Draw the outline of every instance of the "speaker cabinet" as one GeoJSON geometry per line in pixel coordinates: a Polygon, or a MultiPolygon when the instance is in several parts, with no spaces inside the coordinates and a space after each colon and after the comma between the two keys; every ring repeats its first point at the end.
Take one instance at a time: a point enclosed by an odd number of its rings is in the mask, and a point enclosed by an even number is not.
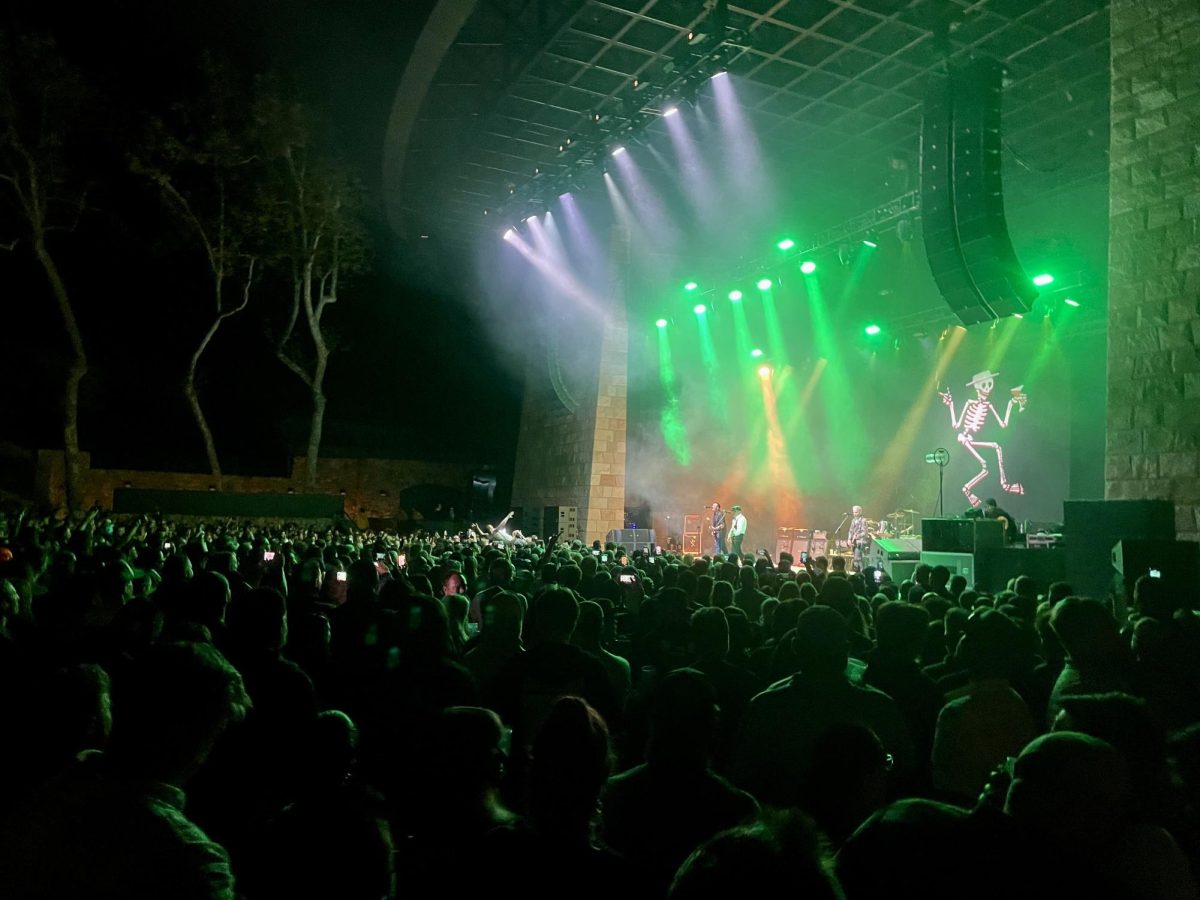
{"type": "Polygon", "coordinates": [[[980,59],[953,67],[949,75],[934,80],[925,103],[921,135],[921,182],[923,231],[926,256],[942,296],[961,321],[967,326],[1026,311],[1038,294],[1017,259],[1009,235],[1004,210],[1001,172],[1002,152],[1001,116],[1002,66],[993,60],[980,59]]]}
{"type": "Polygon", "coordinates": [[[815,557],[827,554],[829,547],[828,535],[827,531],[813,531],[809,551],[811,556],[815,557]]]}
{"type": "Polygon", "coordinates": [[[975,537],[973,519],[949,517],[927,517],[922,520],[922,549],[926,551],[973,554],[975,537]]]}
{"type": "Polygon", "coordinates": [[[1175,537],[1174,506],[1167,500],[1066,500],[1064,504],[1063,540],[1066,552],[1066,579],[1076,594],[1104,598],[1113,587],[1112,550],[1117,543],[1126,540],[1173,541],[1175,537]]]}
{"type": "Polygon", "coordinates": [[[1135,583],[1142,575],[1161,579],[1185,606],[1191,608],[1196,599],[1194,595],[1200,571],[1200,544],[1190,541],[1123,539],[1112,548],[1112,565],[1125,584],[1127,598],[1131,600],[1135,583]]]}

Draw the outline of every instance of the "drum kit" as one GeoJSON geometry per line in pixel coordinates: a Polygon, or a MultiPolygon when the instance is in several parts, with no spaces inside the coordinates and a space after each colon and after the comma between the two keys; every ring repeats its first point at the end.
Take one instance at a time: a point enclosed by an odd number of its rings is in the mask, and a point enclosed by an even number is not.
{"type": "Polygon", "coordinates": [[[893,538],[915,534],[917,519],[920,515],[920,511],[913,509],[899,509],[877,521],[867,520],[868,532],[872,538],[893,538]]]}

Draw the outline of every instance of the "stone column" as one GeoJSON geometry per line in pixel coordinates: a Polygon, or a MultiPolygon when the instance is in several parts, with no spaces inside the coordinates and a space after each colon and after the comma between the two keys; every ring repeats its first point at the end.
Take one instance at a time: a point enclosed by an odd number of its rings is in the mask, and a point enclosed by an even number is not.
{"type": "Polygon", "coordinates": [[[1105,495],[1111,499],[1172,499],[1176,505],[1176,528],[1180,539],[1200,540],[1200,0],[1111,0],[1111,104],[1108,407],[1105,495]]]}
{"type": "Polygon", "coordinates": [[[545,506],[569,506],[578,508],[579,537],[589,541],[605,538],[607,531],[623,527],[625,490],[627,369],[628,347],[625,295],[630,240],[624,229],[614,225],[610,240],[610,275],[606,293],[594,311],[572,310],[572,321],[588,316],[582,337],[574,334],[566,347],[550,348],[548,365],[545,353],[534,351],[528,365],[513,483],[513,506],[525,509],[527,525],[532,518],[541,534],[540,517],[545,506]]]}

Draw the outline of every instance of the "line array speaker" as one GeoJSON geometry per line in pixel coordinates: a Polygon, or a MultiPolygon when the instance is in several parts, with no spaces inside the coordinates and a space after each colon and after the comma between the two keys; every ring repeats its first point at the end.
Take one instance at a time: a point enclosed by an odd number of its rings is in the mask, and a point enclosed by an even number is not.
{"type": "Polygon", "coordinates": [[[935,79],[926,100],[921,131],[921,189],[924,241],[928,264],[945,300],[965,326],[1027,311],[1038,293],[1018,261],[1010,239],[1004,211],[1001,170],[1002,157],[1001,102],[1003,67],[994,60],[978,59],[952,69],[948,76],[935,79]]]}

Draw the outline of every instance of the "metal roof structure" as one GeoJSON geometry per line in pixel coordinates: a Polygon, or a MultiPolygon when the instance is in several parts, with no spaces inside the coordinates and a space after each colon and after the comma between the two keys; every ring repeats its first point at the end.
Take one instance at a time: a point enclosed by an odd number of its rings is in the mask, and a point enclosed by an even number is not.
{"type": "Polygon", "coordinates": [[[441,0],[427,27],[424,55],[415,54],[398,92],[385,150],[385,180],[392,223],[403,233],[429,235],[451,245],[468,245],[486,230],[498,233],[511,202],[547,194],[608,147],[617,135],[661,114],[667,86],[686,86],[721,64],[754,88],[739,97],[766,153],[779,160],[802,159],[804,169],[831,186],[855,178],[859,209],[830,209],[826,226],[900,194],[888,172],[915,167],[923,99],[930,78],[955,60],[983,54],[1007,64],[1004,125],[1010,198],[1064,190],[1108,177],[1109,15],[1104,0],[441,0]]]}

